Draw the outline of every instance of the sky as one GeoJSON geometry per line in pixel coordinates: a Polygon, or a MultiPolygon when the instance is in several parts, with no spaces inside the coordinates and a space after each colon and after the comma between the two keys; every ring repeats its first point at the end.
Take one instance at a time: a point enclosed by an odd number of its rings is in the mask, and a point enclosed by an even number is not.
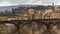
{"type": "Polygon", "coordinates": [[[53,3],[53,2],[58,5],[60,5],[60,1],[58,0],[0,0],[0,6],[9,6],[14,5],[25,4],[36,5],[48,5],[53,3]]]}

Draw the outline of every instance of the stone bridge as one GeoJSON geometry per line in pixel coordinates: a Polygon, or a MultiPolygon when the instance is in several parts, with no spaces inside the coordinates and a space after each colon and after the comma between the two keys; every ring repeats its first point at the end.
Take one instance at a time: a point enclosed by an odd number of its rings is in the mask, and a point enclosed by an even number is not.
{"type": "MultiPolygon", "coordinates": [[[[60,34],[60,19],[35,19],[35,20],[16,20],[16,21],[14,21],[12,20],[12,21],[0,21],[0,28],[1,30],[0,31],[1,34],[60,34]],[[6,30],[9,28],[6,29],[6,26],[4,30],[4,26],[5,26],[5,24],[14,24],[16,26],[16,29],[13,32],[10,31],[10,32],[6,32],[6,30]],[[1,23],[3,26],[2,26],[3,28],[1,28],[1,23]],[[4,32],[5,31],[5,32],[4,32]]],[[[12,27],[13,28],[13,27],[12,27]]]]}

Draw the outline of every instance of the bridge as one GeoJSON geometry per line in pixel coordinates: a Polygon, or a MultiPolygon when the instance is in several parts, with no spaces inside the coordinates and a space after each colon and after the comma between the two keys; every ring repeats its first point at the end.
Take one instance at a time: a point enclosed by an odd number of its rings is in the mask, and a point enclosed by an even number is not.
{"type": "MultiPolygon", "coordinates": [[[[60,19],[34,19],[34,20],[11,20],[11,21],[0,21],[0,26],[2,24],[8,23],[8,24],[14,24],[16,26],[17,29],[16,29],[16,31],[12,32],[10,34],[13,34],[14,33],[14,34],[54,34],[54,33],[51,32],[51,29],[53,29],[54,26],[57,25],[58,26],[58,24],[60,24],[60,19]],[[37,32],[35,31],[37,29],[38,31],[37,32]],[[45,28],[45,30],[42,27],[44,27],[45,28]],[[48,33],[45,33],[47,31],[48,33]],[[41,28],[43,29],[41,30],[41,28]],[[43,25],[45,25],[43,26],[43,25]],[[21,32],[21,31],[23,31],[21,32]],[[18,32],[16,33],[16,32],[18,32]],[[44,26],[45,26],[45,27],[44,26]],[[31,29],[31,30],[30,30],[31,29]],[[27,31],[26,31],[27,30],[27,31]],[[24,33],[23,33],[24,32],[24,33]]],[[[55,32],[55,34],[57,33],[55,32]]],[[[54,31],[53,32],[54,32],[54,31]]]]}

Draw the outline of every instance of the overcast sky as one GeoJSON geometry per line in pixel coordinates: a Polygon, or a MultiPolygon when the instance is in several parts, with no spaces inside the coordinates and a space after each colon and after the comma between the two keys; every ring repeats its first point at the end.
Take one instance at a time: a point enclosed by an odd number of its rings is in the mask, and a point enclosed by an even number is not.
{"type": "Polygon", "coordinates": [[[58,0],[0,0],[0,6],[7,6],[14,5],[23,4],[27,4],[38,5],[44,5],[42,4],[46,5],[50,4],[54,2],[56,4],[60,4],[60,1],[58,0]]]}

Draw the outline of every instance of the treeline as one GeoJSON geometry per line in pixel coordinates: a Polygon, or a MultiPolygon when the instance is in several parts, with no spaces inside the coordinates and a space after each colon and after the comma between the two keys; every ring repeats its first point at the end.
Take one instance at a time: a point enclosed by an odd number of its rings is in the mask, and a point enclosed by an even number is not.
{"type": "Polygon", "coordinates": [[[12,10],[7,10],[7,9],[4,11],[0,11],[0,16],[14,16],[22,14],[25,12],[26,12],[27,8],[19,7],[17,8],[12,8],[12,10]]]}
{"type": "Polygon", "coordinates": [[[52,6],[38,6],[36,7],[24,7],[12,8],[12,10],[7,10],[7,9],[4,11],[0,11],[0,16],[14,16],[19,15],[24,13],[29,9],[41,10],[47,9],[52,6]]]}

